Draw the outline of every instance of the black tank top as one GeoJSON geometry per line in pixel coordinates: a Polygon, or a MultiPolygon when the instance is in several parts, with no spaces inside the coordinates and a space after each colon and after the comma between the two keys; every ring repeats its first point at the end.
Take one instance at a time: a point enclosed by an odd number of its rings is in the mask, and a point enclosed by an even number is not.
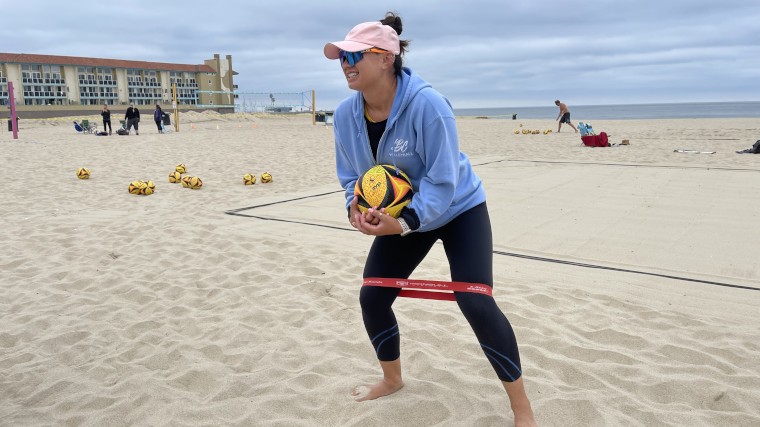
{"type": "Polygon", "coordinates": [[[372,122],[368,119],[364,118],[367,125],[368,136],[374,159],[377,159],[377,151],[379,143],[385,129],[387,123],[387,119],[379,122],[372,122]]]}

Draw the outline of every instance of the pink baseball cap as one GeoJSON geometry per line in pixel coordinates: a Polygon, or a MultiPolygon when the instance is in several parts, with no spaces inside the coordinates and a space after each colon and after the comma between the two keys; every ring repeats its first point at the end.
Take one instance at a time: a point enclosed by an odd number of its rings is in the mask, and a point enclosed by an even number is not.
{"type": "Polygon", "coordinates": [[[360,23],[350,30],[343,41],[339,41],[325,44],[324,53],[328,59],[338,59],[340,51],[351,52],[356,52],[375,47],[391,52],[397,55],[400,53],[399,37],[395,30],[390,26],[382,24],[378,21],[360,23]]]}

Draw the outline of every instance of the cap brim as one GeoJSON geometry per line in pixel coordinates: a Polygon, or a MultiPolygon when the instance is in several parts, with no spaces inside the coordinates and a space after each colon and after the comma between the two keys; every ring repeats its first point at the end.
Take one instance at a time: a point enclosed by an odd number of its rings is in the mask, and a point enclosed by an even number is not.
{"type": "Polygon", "coordinates": [[[338,59],[340,51],[351,52],[357,52],[368,49],[372,48],[374,46],[369,44],[352,41],[347,41],[343,40],[345,41],[340,41],[331,43],[327,43],[324,48],[324,55],[329,59],[338,59]]]}

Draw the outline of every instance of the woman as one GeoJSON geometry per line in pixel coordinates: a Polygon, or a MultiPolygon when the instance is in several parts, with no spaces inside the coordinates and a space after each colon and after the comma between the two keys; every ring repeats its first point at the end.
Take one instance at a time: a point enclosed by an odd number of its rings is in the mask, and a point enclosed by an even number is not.
{"type": "Polygon", "coordinates": [[[153,114],[154,120],[156,124],[159,134],[163,133],[162,123],[163,119],[163,112],[160,106],[161,105],[156,104],[156,107],[153,114]]]}
{"type": "Polygon", "coordinates": [[[108,136],[112,134],[111,120],[110,115],[111,114],[109,109],[107,105],[104,105],[101,114],[103,122],[103,129],[105,132],[107,127],[108,136]]]}
{"type": "MultiPolygon", "coordinates": [[[[362,23],[353,28],[344,40],[326,44],[323,52],[328,59],[339,59],[348,87],[358,92],[338,105],[334,115],[337,174],[346,196],[350,224],[363,233],[375,236],[363,273],[363,277],[408,278],[438,239],[442,240],[450,266],[452,281],[493,285],[492,260],[492,237],[484,190],[466,155],[459,151],[455,118],[449,102],[425,81],[401,63],[409,41],[399,39],[402,29],[401,18],[389,12],[382,21],[362,23]],[[398,220],[376,208],[360,213],[353,191],[358,176],[376,164],[392,164],[409,176],[416,191],[410,204],[403,209],[398,220]]],[[[455,292],[456,300],[508,394],[517,425],[535,425],[532,409],[524,389],[516,340],[511,326],[491,296],[465,292],[455,292]]],[[[358,401],[373,399],[396,392],[402,387],[399,329],[391,306],[400,291],[396,288],[363,286],[360,292],[360,302],[365,326],[383,371],[383,380],[363,393],[353,390],[358,401]]]]}

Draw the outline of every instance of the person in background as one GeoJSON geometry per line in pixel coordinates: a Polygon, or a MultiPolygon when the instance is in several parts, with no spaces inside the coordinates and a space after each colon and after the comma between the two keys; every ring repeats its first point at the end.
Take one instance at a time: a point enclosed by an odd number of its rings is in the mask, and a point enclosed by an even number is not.
{"type": "Polygon", "coordinates": [[[104,105],[101,114],[103,122],[103,131],[107,131],[110,136],[112,133],[111,121],[110,114],[111,116],[110,110],[109,110],[107,105],[104,105]]]}
{"type": "Polygon", "coordinates": [[[559,107],[559,112],[558,116],[556,120],[559,120],[558,131],[559,134],[562,124],[564,123],[568,124],[577,134],[578,130],[571,122],[570,119],[570,113],[567,105],[563,103],[559,100],[555,100],[555,105],[559,107]]]}
{"type": "Polygon", "coordinates": [[[140,114],[139,109],[135,107],[133,103],[130,103],[130,105],[126,112],[125,117],[126,122],[127,120],[127,131],[130,132],[133,126],[137,135],[139,135],[139,126],[140,114]]]}
{"type": "MultiPolygon", "coordinates": [[[[339,104],[334,113],[334,129],[337,177],[345,191],[345,205],[351,226],[364,234],[375,236],[364,266],[363,278],[408,278],[438,240],[442,241],[451,270],[451,280],[493,286],[493,248],[491,224],[487,208],[485,191],[466,154],[460,152],[455,115],[448,100],[412,70],[403,66],[402,58],[410,41],[398,39],[402,29],[401,18],[389,12],[382,21],[366,22],[355,26],[343,40],[325,44],[324,53],[328,59],[339,60],[342,76],[354,94],[339,104]],[[354,187],[359,175],[376,164],[391,164],[408,175],[416,191],[409,205],[403,208],[398,219],[379,209],[370,208],[364,214],[358,210],[354,187]]],[[[454,292],[457,304],[472,328],[483,352],[493,368],[509,398],[516,426],[536,426],[534,415],[524,387],[517,343],[512,327],[492,296],[467,292],[454,292]]],[[[358,388],[352,393],[358,401],[371,400],[397,392],[403,387],[400,354],[400,329],[391,306],[401,291],[397,288],[362,286],[359,298],[365,327],[383,373],[382,381],[365,389],[358,388]]]]}
{"type": "Polygon", "coordinates": [[[156,104],[156,107],[154,111],[153,116],[155,122],[157,126],[158,131],[160,134],[163,133],[162,126],[163,116],[163,112],[160,106],[161,105],[156,104]]]}

